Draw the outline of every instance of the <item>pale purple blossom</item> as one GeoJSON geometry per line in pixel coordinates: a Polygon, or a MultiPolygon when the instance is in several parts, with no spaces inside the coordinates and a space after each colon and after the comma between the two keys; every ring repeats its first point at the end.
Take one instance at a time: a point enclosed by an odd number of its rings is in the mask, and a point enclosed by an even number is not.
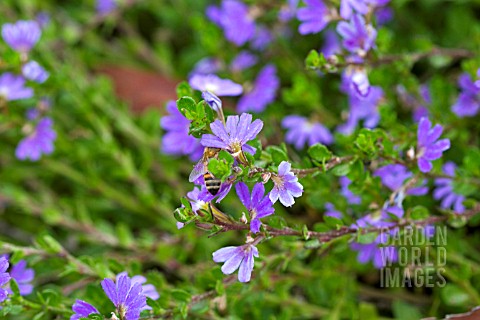
{"type": "Polygon", "coordinates": [[[230,64],[230,69],[234,72],[239,72],[243,70],[251,67],[255,65],[258,61],[258,57],[250,52],[245,50],[244,50],[237,54],[233,60],[230,64]]]}
{"type": "Polygon", "coordinates": [[[296,149],[301,150],[307,143],[308,147],[318,143],[329,145],[333,142],[333,137],[328,128],[318,122],[313,122],[304,117],[296,115],[289,115],[284,118],[281,124],[283,128],[287,130],[285,141],[294,145],[296,149]]]}
{"type": "Polygon", "coordinates": [[[250,230],[254,233],[258,233],[260,229],[261,223],[260,219],[270,215],[274,213],[273,203],[270,200],[268,195],[264,195],[265,191],[264,185],[261,183],[256,183],[253,188],[251,195],[250,194],[248,187],[244,182],[238,182],[235,187],[237,194],[242,203],[247,209],[250,215],[250,230]]]}
{"type": "Polygon", "coordinates": [[[207,57],[198,61],[195,65],[193,69],[190,74],[190,77],[196,74],[204,74],[202,75],[214,74],[221,70],[223,65],[221,61],[217,58],[211,57],[207,57]]]}
{"type": "Polygon", "coordinates": [[[333,218],[342,219],[343,214],[341,213],[343,212],[338,211],[333,204],[328,202],[328,203],[325,204],[325,209],[324,216],[333,217],[333,218]]]}
{"type": "MultiPolygon", "coordinates": [[[[435,184],[436,188],[434,191],[433,195],[436,200],[441,200],[441,207],[445,209],[452,209],[458,213],[463,213],[465,210],[463,203],[466,197],[462,195],[455,192],[453,186],[453,179],[444,177],[446,178],[439,178],[435,179],[435,184]]],[[[448,162],[443,165],[443,173],[453,178],[455,175],[456,165],[452,162],[448,162]]]]}
{"type": "Polygon", "coordinates": [[[350,19],[354,13],[355,12],[357,12],[364,15],[368,12],[368,0],[341,0],[340,7],[340,16],[344,19],[350,19]]]}
{"type": "MultiPolygon", "coordinates": [[[[33,286],[31,283],[34,277],[35,273],[32,268],[27,268],[27,263],[25,260],[21,260],[12,266],[10,272],[10,276],[17,282],[20,294],[22,296],[30,294],[33,290],[33,286]]],[[[11,289],[7,289],[11,295],[12,293],[11,289]]]]}
{"type": "Polygon", "coordinates": [[[285,22],[284,23],[289,21],[295,17],[298,6],[298,4],[299,0],[286,0],[284,4],[282,6],[278,14],[278,18],[281,22],[285,22]]]}
{"type": "Polygon", "coordinates": [[[161,118],[160,125],[166,132],[162,138],[161,149],[163,153],[176,156],[187,155],[194,161],[200,159],[203,153],[203,148],[200,143],[199,139],[189,135],[190,120],[184,117],[177,107],[175,101],[169,101],[166,106],[167,111],[169,114],[161,118]]]}
{"type": "Polygon", "coordinates": [[[254,37],[256,25],[254,20],[250,15],[248,6],[241,1],[233,0],[223,0],[220,7],[214,6],[209,6],[206,11],[206,14],[209,19],[224,30],[224,34],[226,39],[238,46],[241,46],[254,37]]]}
{"type": "MultiPolygon", "coordinates": [[[[404,185],[407,179],[413,177],[412,172],[408,171],[407,167],[401,164],[390,164],[379,168],[375,170],[373,175],[379,177],[381,180],[382,184],[388,188],[392,191],[399,191],[404,185]]],[[[425,195],[428,191],[428,187],[425,186],[425,180],[421,186],[408,188],[408,190],[403,190],[409,195],[418,196],[425,195]]]]}
{"type": "Polygon", "coordinates": [[[273,36],[269,29],[261,25],[257,25],[254,35],[250,42],[251,48],[260,51],[264,50],[273,40],[273,36]]]}
{"type": "Polygon", "coordinates": [[[35,61],[32,60],[24,65],[22,68],[22,72],[23,76],[27,79],[38,83],[42,83],[46,81],[49,77],[49,73],[40,65],[35,61]]]}
{"type": "Polygon", "coordinates": [[[263,127],[263,123],[259,118],[252,122],[252,114],[243,113],[239,116],[227,116],[226,128],[220,120],[216,120],[209,125],[213,133],[214,134],[204,134],[201,140],[201,144],[206,147],[218,148],[227,150],[235,156],[239,154],[242,150],[254,154],[256,149],[246,144],[247,142],[252,140],[256,137],[263,127]]]}
{"type": "Polygon", "coordinates": [[[369,94],[364,98],[359,98],[357,94],[347,90],[347,94],[349,95],[349,101],[350,109],[348,114],[348,118],[346,123],[339,126],[336,131],[346,135],[352,134],[362,119],[363,121],[363,127],[370,128],[375,128],[380,120],[380,115],[378,111],[378,106],[383,96],[383,90],[377,86],[371,86],[369,94]]]}
{"type": "Polygon", "coordinates": [[[191,174],[189,178],[189,182],[194,182],[194,184],[201,187],[200,192],[195,195],[198,202],[199,201],[208,202],[212,201],[215,197],[217,198],[216,202],[218,203],[226,197],[230,191],[234,181],[230,177],[225,181],[221,183],[220,189],[217,194],[213,195],[206,189],[203,174],[203,172],[200,167],[204,165],[200,161],[194,168],[193,172],[199,172],[196,174],[191,174]]]}
{"type": "Polygon", "coordinates": [[[299,33],[303,35],[312,33],[314,34],[319,32],[323,30],[328,24],[332,19],[332,17],[329,8],[324,4],[322,0],[304,0],[306,6],[302,7],[297,10],[297,18],[301,23],[299,27],[299,33]]]}
{"type": "Polygon", "coordinates": [[[140,312],[146,307],[146,297],[142,292],[142,286],[139,282],[133,283],[131,279],[126,274],[122,274],[116,278],[116,283],[111,279],[107,278],[102,281],[101,285],[108,298],[110,299],[115,306],[120,319],[131,320],[138,320],[140,316],[140,312]]]}
{"type": "Polygon", "coordinates": [[[115,0],[96,0],[96,9],[97,13],[101,15],[105,15],[109,14],[114,11],[117,7],[117,4],[115,0]]]}
{"type": "Polygon", "coordinates": [[[293,197],[300,197],[303,192],[303,187],[298,181],[298,177],[294,175],[291,171],[291,163],[282,160],[278,168],[278,174],[274,174],[271,179],[274,183],[274,186],[272,190],[269,194],[270,199],[274,204],[278,199],[284,206],[288,207],[292,206],[295,202],[293,197]]]}
{"type": "MultiPolygon", "coordinates": [[[[144,284],[148,281],[147,280],[144,276],[138,275],[134,275],[136,276],[131,277],[131,280],[132,286],[138,283],[142,286],[142,294],[147,297],[153,300],[157,300],[160,296],[155,287],[151,284],[144,284]]],[[[125,272],[119,273],[116,277],[117,281],[121,276],[127,276],[128,278],[128,274],[125,270],[125,272]]],[[[146,305],[141,309],[144,310],[152,310],[150,306],[146,305]]]]}
{"type": "Polygon", "coordinates": [[[13,24],[7,23],[2,26],[2,36],[5,42],[13,49],[21,53],[26,53],[30,51],[40,38],[41,34],[41,30],[39,24],[35,21],[28,21],[20,20],[13,24]]]}
{"type": "Polygon", "coordinates": [[[378,26],[382,26],[386,24],[392,20],[394,16],[394,12],[392,8],[388,7],[381,7],[377,9],[376,8],[375,13],[377,24],[378,26]]]}
{"type": "Polygon", "coordinates": [[[433,167],[431,161],[441,158],[443,152],[450,148],[450,140],[446,139],[438,140],[443,131],[443,127],[437,123],[432,129],[432,124],[428,118],[422,118],[419,123],[417,134],[418,141],[417,150],[417,158],[418,166],[421,172],[429,172],[433,167]]]}
{"type": "Polygon", "coordinates": [[[189,79],[189,83],[192,88],[196,90],[203,91],[208,91],[218,96],[237,96],[242,94],[243,90],[242,86],[228,79],[222,79],[217,76],[213,74],[204,75],[200,74],[195,74],[189,79]]]}
{"type": "Polygon", "coordinates": [[[240,99],[237,106],[237,110],[239,113],[249,111],[259,113],[265,110],[266,106],[274,101],[276,93],[280,85],[280,82],[276,74],[276,69],[274,65],[267,65],[259,73],[254,83],[252,90],[244,94],[240,99]]]}
{"type": "Polygon", "coordinates": [[[218,113],[219,112],[222,110],[222,103],[220,99],[214,94],[208,91],[204,91],[203,93],[202,91],[202,97],[204,100],[212,109],[218,113]]]}
{"type": "Polygon", "coordinates": [[[342,36],[343,40],[342,44],[346,50],[359,56],[364,57],[367,52],[374,46],[377,33],[371,24],[366,24],[365,20],[361,15],[355,14],[349,22],[343,21],[339,22],[337,26],[337,32],[342,36]]]}
{"type": "Polygon", "coordinates": [[[32,161],[38,161],[43,154],[47,155],[52,153],[54,149],[53,143],[56,138],[56,133],[53,129],[53,122],[50,118],[46,117],[39,120],[36,126],[30,134],[20,141],[16,149],[15,154],[18,159],[23,160],[29,159],[32,161]]]}
{"type": "Polygon", "coordinates": [[[10,101],[23,99],[27,99],[32,97],[34,93],[32,88],[25,87],[25,79],[21,76],[17,76],[11,73],[5,73],[0,76],[0,97],[3,97],[5,100],[10,101]]]}
{"type": "Polygon", "coordinates": [[[238,280],[241,282],[249,282],[251,278],[251,274],[253,270],[254,264],[254,257],[259,257],[258,249],[252,244],[248,243],[244,245],[237,247],[231,246],[222,248],[216,251],[212,254],[214,262],[219,263],[225,262],[224,263],[221,269],[224,274],[231,274],[238,269],[238,280]]]}
{"type": "Polygon", "coordinates": [[[72,311],[75,313],[70,317],[70,320],[79,320],[83,318],[88,318],[89,315],[94,314],[100,314],[98,310],[93,306],[91,304],[81,300],[76,300],[72,307],[72,311]]]}
{"type": "Polygon", "coordinates": [[[480,87],[476,85],[468,74],[462,74],[459,79],[458,83],[461,89],[462,90],[455,103],[452,107],[452,111],[459,117],[473,117],[479,112],[480,108],[480,87]]]}
{"type": "Polygon", "coordinates": [[[341,193],[345,198],[349,204],[360,204],[361,202],[361,197],[357,195],[356,195],[349,189],[349,185],[350,185],[352,181],[347,177],[346,176],[342,176],[339,180],[341,188],[341,193]]]}
{"type": "Polygon", "coordinates": [[[3,256],[1,257],[0,258],[0,303],[6,300],[9,293],[6,289],[2,288],[10,281],[11,278],[7,270],[9,266],[9,263],[7,258],[3,256]]]}
{"type": "Polygon", "coordinates": [[[45,11],[40,11],[36,16],[36,21],[42,29],[46,27],[49,23],[51,19],[49,13],[45,11]]]}
{"type": "Polygon", "coordinates": [[[324,42],[322,47],[320,51],[322,52],[325,57],[329,57],[333,55],[341,53],[342,49],[341,43],[337,35],[334,31],[330,30],[327,30],[324,34],[324,42]]]}

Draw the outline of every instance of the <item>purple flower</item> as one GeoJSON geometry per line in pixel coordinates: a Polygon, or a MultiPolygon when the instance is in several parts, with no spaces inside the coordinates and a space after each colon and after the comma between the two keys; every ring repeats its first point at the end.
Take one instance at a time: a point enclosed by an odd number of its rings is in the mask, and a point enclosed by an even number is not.
{"type": "Polygon", "coordinates": [[[276,74],[276,68],[272,65],[267,65],[261,70],[256,79],[252,90],[244,94],[239,101],[237,106],[237,110],[239,113],[249,111],[260,113],[265,110],[266,106],[274,101],[276,93],[279,87],[280,82],[276,74]]]}
{"type": "Polygon", "coordinates": [[[193,161],[200,159],[203,153],[203,148],[200,144],[199,139],[189,135],[190,120],[186,119],[176,106],[175,101],[169,101],[166,107],[169,114],[161,118],[160,125],[167,132],[163,135],[161,148],[162,152],[166,154],[179,156],[188,154],[193,161]]]}
{"type": "Polygon", "coordinates": [[[214,196],[209,193],[204,184],[200,188],[196,187],[191,191],[187,193],[187,197],[192,207],[192,210],[195,212],[201,209],[206,209],[207,207],[207,203],[213,200],[214,196]]]}
{"type": "Polygon", "coordinates": [[[270,199],[274,204],[278,199],[284,206],[288,207],[292,206],[295,202],[293,197],[300,197],[303,192],[303,187],[298,181],[298,179],[291,170],[291,163],[282,160],[278,168],[278,174],[272,176],[272,181],[274,182],[274,186],[272,190],[269,194],[270,199]]]}
{"type": "Polygon", "coordinates": [[[51,19],[49,13],[44,11],[40,12],[36,15],[36,21],[42,29],[46,27],[49,23],[51,19]]]}
{"type": "Polygon", "coordinates": [[[378,105],[383,97],[383,90],[377,86],[370,86],[370,93],[363,99],[359,98],[357,94],[349,93],[349,101],[350,109],[347,122],[337,128],[337,131],[346,135],[353,133],[358,124],[362,120],[364,120],[363,126],[367,128],[372,128],[376,127],[380,119],[380,116],[378,110],[378,105]]]}
{"type": "Polygon", "coordinates": [[[260,51],[264,50],[272,41],[273,40],[273,36],[269,29],[263,26],[259,25],[256,28],[254,36],[251,40],[251,48],[260,51]]]}
{"type": "Polygon", "coordinates": [[[336,33],[335,32],[331,30],[327,30],[324,34],[324,43],[321,49],[321,51],[325,57],[329,57],[333,55],[341,53],[341,49],[342,49],[340,41],[336,33]]]}
{"type": "Polygon", "coordinates": [[[251,274],[253,270],[254,264],[254,257],[259,257],[258,250],[254,245],[248,243],[244,245],[237,247],[231,246],[222,248],[216,251],[212,254],[214,262],[218,263],[225,262],[221,269],[224,274],[232,274],[235,270],[239,269],[238,274],[238,280],[241,282],[249,282],[251,278],[251,274]]]}
{"type": "Polygon", "coordinates": [[[7,299],[8,291],[5,289],[3,289],[3,285],[4,286],[9,282],[11,277],[10,276],[8,272],[6,272],[9,266],[9,262],[8,262],[7,258],[2,256],[1,258],[0,256],[0,303],[7,299]]]}
{"type": "Polygon", "coordinates": [[[206,14],[209,19],[223,29],[224,31],[225,38],[238,46],[241,46],[254,37],[255,29],[255,23],[249,14],[248,6],[241,2],[236,0],[223,0],[221,6],[222,7],[210,6],[207,9],[206,14]]]}
{"type": "Polygon", "coordinates": [[[286,2],[281,8],[278,15],[279,20],[284,23],[289,21],[295,17],[298,5],[299,0],[286,0],[286,2]]]}
{"type": "MultiPolygon", "coordinates": [[[[234,181],[231,176],[225,181],[221,183],[220,189],[216,195],[212,195],[206,188],[203,176],[203,174],[193,175],[189,178],[189,182],[194,182],[194,184],[201,187],[201,191],[196,194],[196,198],[191,198],[198,200],[196,201],[208,202],[212,201],[216,196],[217,198],[216,203],[218,203],[226,197],[230,191],[234,181]]],[[[201,168],[194,167],[194,171],[202,172],[201,168]]],[[[203,165],[201,162],[196,165],[197,166],[203,165]]],[[[193,208],[193,203],[192,206],[193,208]]]]}
{"type": "Polygon", "coordinates": [[[462,90],[456,102],[452,107],[452,111],[459,117],[470,117],[474,116],[479,112],[480,108],[480,88],[473,82],[468,74],[462,74],[459,79],[458,83],[462,90]]]}
{"type": "Polygon", "coordinates": [[[351,190],[350,192],[349,185],[350,185],[352,181],[347,177],[346,176],[342,176],[339,180],[341,187],[341,193],[345,198],[349,204],[360,204],[361,202],[361,197],[357,195],[355,195],[351,190]]]}
{"type": "Polygon", "coordinates": [[[438,140],[443,131],[443,127],[438,124],[431,128],[432,124],[428,118],[422,118],[419,123],[418,127],[417,136],[418,140],[417,153],[417,160],[420,171],[425,173],[430,171],[433,167],[431,161],[438,159],[442,156],[443,152],[450,148],[450,140],[446,139],[438,140]]]}
{"type": "MultiPolygon", "coordinates": [[[[387,187],[392,191],[399,191],[402,187],[407,179],[411,178],[413,175],[404,165],[398,164],[390,164],[379,168],[374,172],[374,176],[380,177],[383,185],[387,187]]],[[[425,195],[428,191],[428,187],[424,186],[425,183],[422,183],[422,186],[410,188],[406,192],[407,194],[416,196],[425,195]]]]}
{"type": "Polygon", "coordinates": [[[274,213],[273,204],[269,198],[268,195],[264,196],[265,191],[263,183],[256,183],[253,188],[251,196],[249,190],[246,184],[240,181],[235,187],[238,196],[241,201],[248,211],[251,219],[250,224],[250,230],[254,233],[258,233],[261,225],[260,219],[270,215],[274,213]]]}
{"type": "Polygon", "coordinates": [[[203,91],[208,91],[218,96],[237,96],[243,93],[243,87],[239,84],[227,79],[222,79],[213,74],[204,75],[196,74],[189,79],[189,83],[192,88],[196,90],[203,91]]]}
{"type": "Polygon", "coordinates": [[[382,26],[386,24],[392,20],[394,15],[392,8],[388,7],[381,7],[376,10],[375,13],[377,24],[378,26],[382,26]]]}
{"type": "Polygon", "coordinates": [[[80,300],[76,300],[76,301],[72,307],[73,312],[76,313],[71,316],[70,320],[79,320],[83,318],[87,318],[91,314],[100,314],[98,310],[95,307],[88,303],[84,301],[80,300]]]}
{"type": "Polygon", "coordinates": [[[41,35],[41,30],[39,24],[35,21],[25,21],[21,20],[13,24],[7,23],[2,26],[2,36],[5,42],[13,49],[21,53],[25,53],[29,52],[38,41],[41,35]]]}
{"type": "Polygon", "coordinates": [[[377,34],[376,30],[369,24],[367,25],[363,17],[357,14],[353,16],[350,22],[342,21],[338,23],[337,28],[337,32],[342,36],[343,40],[342,44],[346,50],[359,56],[364,57],[369,50],[374,46],[374,42],[376,38],[377,34]]]}
{"type": "Polygon", "coordinates": [[[31,161],[35,161],[39,160],[42,154],[48,155],[52,153],[54,149],[53,143],[56,138],[56,132],[52,129],[53,122],[50,118],[46,117],[39,120],[39,121],[33,132],[28,135],[28,136],[21,140],[16,149],[15,154],[17,158],[21,160],[30,159],[31,161]]]}
{"type": "Polygon", "coordinates": [[[25,79],[21,76],[16,76],[11,73],[5,73],[0,76],[0,97],[2,97],[8,101],[24,99],[32,98],[33,94],[33,89],[24,86],[25,84],[25,79]]]}
{"type": "Polygon", "coordinates": [[[328,203],[325,204],[325,208],[326,210],[324,214],[324,216],[326,216],[333,217],[338,219],[342,219],[342,212],[338,211],[333,204],[328,202],[328,203]]]}
{"type": "Polygon", "coordinates": [[[333,137],[328,128],[317,122],[310,122],[307,118],[296,115],[290,115],[283,119],[281,124],[283,128],[287,130],[285,141],[295,146],[295,148],[299,150],[303,148],[306,142],[310,147],[311,146],[317,143],[330,144],[333,142],[333,137]]]}
{"type": "Polygon", "coordinates": [[[201,144],[206,147],[220,148],[228,151],[235,156],[238,156],[242,150],[254,154],[256,149],[246,144],[249,141],[254,139],[261,130],[263,126],[263,122],[258,119],[252,122],[252,114],[243,113],[239,116],[227,116],[226,127],[225,127],[220,120],[216,120],[209,126],[214,134],[204,134],[202,137],[201,144]]]}
{"type": "Polygon", "coordinates": [[[121,274],[116,280],[116,284],[112,279],[106,278],[101,283],[103,289],[107,296],[115,306],[118,313],[121,319],[130,320],[135,320],[139,319],[140,313],[146,305],[146,297],[142,292],[142,287],[140,283],[133,283],[131,279],[125,274],[121,274]]]}
{"type": "MultiPolygon", "coordinates": [[[[142,294],[147,297],[154,300],[157,300],[160,296],[156,290],[156,288],[151,284],[145,284],[147,280],[144,276],[138,275],[131,277],[131,282],[132,286],[138,283],[142,286],[142,294]]],[[[121,276],[125,276],[128,277],[128,273],[126,272],[121,272],[123,273],[119,273],[116,277],[117,281],[121,276]]],[[[150,306],[146,305],[141,309],[144,310],[152,310],[150,306]]]]}
{"type": "Polygon", "coordinates": [[[192,76],[196,74],[204,74],[202,75],[212,74],[217,72],[222,69],[222,63],[219,59],[211,57],[206,57],[197,62],[194,67],[190,74],[190,76],[192,76]]]}
{"type": "Polygon", "coordinates": [[[97,13],[101,15],[105,15],[109,14],[114,11],[117,7],[117,4],[115,0],[96,0],[96,9],[97,13]]]}
{"type": "Polygon", "coordinates": [[[352,92],[356,93],[359,97],[360,98],[365,98],[370,92],[371,87],[369,81],[367,74],[365,69],[361,68],[363,69],[355,69],[350,76],[350,81],[352,89],[351,92],[352,92]]]}
{"type": "Polygon", "coordinates": [[[299,33],[303,35],[311,33],[317,33],[323,30],[332,19],[328,7],[324,4],[322,0],[304,0],[306,7],[298,8],[297,14],[297,18],[301,23],[299,27],[299,33]]]}
{"type": "MultiPolygon", "coordinates": [[[[463,202],[465,200],[465,196],[456,193],[453,188],[453,183],[452,179],[446,178],[436,178],[435,181],[436,188],[434,191],[433,195],[436,200],[441,200],[441,207],[445,209],[453,208],[453,210],[459,213],[464,213],[465,209],[463,202]]],[[[456,165],[452,162],[446,162],[443,167],[443,172],[447,175],[454,177],[455,173],[456,165]]]]}
{"type": "Polygon", "coordinates": [[[340,14],[343,19],[350,19],[355,11],[364,15],[368,12],[368,0],[341,0],[340,9],[340,14]]]}
{"type": "Polygon", "coordinates": [[[32,60],[26,64],[22,67],[22,73],[24,77],[32,81],[34,81],[38,83],[42,83],[46,81],[49,77],[49,73],[41,66],[35,61],[32,60]]]}
{"type": "MultiPolygon", "coordinates": [[[[33,279],[35,274],[33,269],[27,268],[27,264],[25,260],[20,260],[17,264],[13,265],[10,271],[10,275],[17,283],[19,288],[20,294],[22,296],[30,294],[33,290],[33,285],[30,283],[33,279]]],[[[7,289],[11,295],[12,293],[11,289],[7,289]]]]}
{"type": "Polygon", "coordinates": [[[239,72],[245,69],[249,68],[253,66],[258,62],[258,57],[253,54],[249,51],[243,50],[234,58],[230,65],[230,69],[235,72],[239,72]]]}

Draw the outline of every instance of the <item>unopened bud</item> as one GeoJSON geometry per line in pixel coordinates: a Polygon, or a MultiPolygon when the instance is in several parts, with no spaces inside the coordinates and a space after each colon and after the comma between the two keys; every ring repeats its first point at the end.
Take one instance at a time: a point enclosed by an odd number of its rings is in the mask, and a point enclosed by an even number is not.
{"type": "Polygon", "coordinates": [[[410,147],[407,152],[406,155],[409,160],[413,160],[415,157],[415,151],[413,147],[410,147]]]}
{"type": "Polygon", "coordinates": [[[268,182],[270,179],[272,174],[270,173],[272,172],[265,172],[267,173],[262,173],[261,177],[264,184],[268,182]]]}
{"type": "Polygon", "coordinates": [[[245,224],[249,223],[248,222],[245,212],[242,212],[242,217],[240,218],[240,222],[244,223],[245,224]]]}

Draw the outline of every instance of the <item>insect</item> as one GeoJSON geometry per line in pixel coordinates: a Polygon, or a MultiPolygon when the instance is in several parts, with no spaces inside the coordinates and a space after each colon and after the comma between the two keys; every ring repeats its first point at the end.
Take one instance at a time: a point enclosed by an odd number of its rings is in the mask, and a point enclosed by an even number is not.
{"type": "Polygon", "coordinates": [[[206,188],[210,194],[215,195],[219,192],[221,185],[221,180],[217,178],[208,171],[208,163],[211,158],[217,158],[218,154],[222,149],[217,148],[205,147],[204,152],[202,157],[199,161],[194,167],[189,177],[189,181],[193,182],[203,175],[206,188]]]}

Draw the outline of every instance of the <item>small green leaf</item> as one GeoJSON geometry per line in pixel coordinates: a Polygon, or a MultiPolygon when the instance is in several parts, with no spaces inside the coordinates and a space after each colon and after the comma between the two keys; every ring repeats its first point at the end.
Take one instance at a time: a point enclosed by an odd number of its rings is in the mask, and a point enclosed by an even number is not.
{"type": "Polygon", "coordinates": [[[308,54],[305,60],[305,64],[308,70],[309,69],[317,69],[319,66],[320,62],[320,58],[319,54],[317,50],[311,50],[308,54]]]}
{"type": "Polygon", "coordinates": [[[337,166],[336,166],[331,170],[334,175],[339,176],[343,176],[347,175],[350,171],[351,169],[351,165],[348,163],[344,163],[337,166]]]}
{"type": "MultiPolygon", "coordinates": [[[[376,239],[378,235],[376,232],[372,232],[361,234],[360,231],[357,235],[357,242],[363,244],[368,244],[373,243],[376,239]]],[[[360,228],[359,231],[361,230],[360,228]]]]}
{"type": "Polygon", "coordinates": [[[283,149],[277,146],[270,146],[266,148],[266,152],[267,152],[270,154],[275,165],[279,165],[282,161],[288,161],[288,157],[286,151],[283,149]]]}
{"type": "Polygon", "coordinates": [[[337,218],[330,216],[324,216],[323,218],[325,222],[329,227],[338,229],[340,227],[344,225],[343,221],[337,218]]]}
{"type": "Polygon", "coordinates": [[[186,96],[192,96],[193,94],[193,92],[190,86],[189,86],[188,82],[184,81],[180,83],[179,83],[176,88],[177,97],[180,98],[186,96]]]}
{"type": "Polygon", "coordinates": [[[332,152],[325,146],[323,144],[317,143],[312,146],[308,149],[308,153],[311,158],[319,163],[324,163],[324,162],[329,160],[332,156],[332,152]]]}
{"type": "Polygon", "coordinates": [[[176,300],[182,302],[189,302],[191,298],[191,294],[188,292],[184,290],[178,289],[173,289],[171,292],[172,297],[176,300]]]}
{"type": "Polygon", "coordinates": [[[429,210],[422,206],[417,206],[413,208],[410,215],[413,220],[421,220],[425,219],[429,217],[429,210]]]}
{"type": "Polygon", "coordinates": [[[195,100],[189,96],[185,96],[177,100],[177,107],[179,110],[187,119],[192,120],[196,119],[196,113],[197,113],[195,100]]]}

